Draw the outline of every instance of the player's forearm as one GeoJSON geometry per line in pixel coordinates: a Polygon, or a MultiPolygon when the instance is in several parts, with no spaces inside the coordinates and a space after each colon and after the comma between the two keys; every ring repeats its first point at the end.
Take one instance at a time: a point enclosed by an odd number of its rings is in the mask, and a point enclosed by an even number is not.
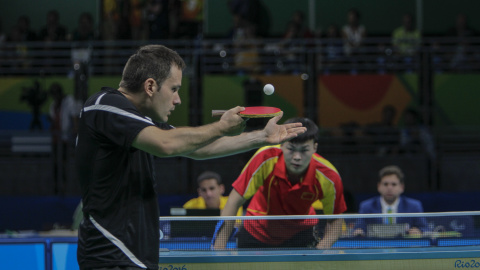
{"type": "Polygon", "coordinates": [[[254,131],[252,132],[245,132],[237,136],[226,137],[222,137],[188,154],[188,158],[189,157],[196,159],[202,159],[215,158],[232,155],[244,152],[253,149],[268,145],[265,134],[263,131],[254,131]]]}
{"type": "Polygon", "coordinates": [[[187,155],[192,152],[210,143],[219,138],[223,135],[221,130],[214,122],[213,124],[192,128],[180,128],[169,130],[162,130],[152,126],[144,129],[139,133],[133,143],[133,146],[157,156],[162,157],[187,155]]]}
{"type": "Polygon", "coordinates": [[[225,249],[229,238],[234,226],[234,220],[225,220],[224,224],[223,225],[219,231],[215,239],[214,245],[213,246],[215,250],[218,250],[225,249]]]}
{"type": "Polygon", "coordinates": [[[328,249],[337,241],[341,234],[343,222],[343,219],[337,219],[330,222],[327,222],[323,239],[318,243],[317,248],[322,249],[328,249]]]}

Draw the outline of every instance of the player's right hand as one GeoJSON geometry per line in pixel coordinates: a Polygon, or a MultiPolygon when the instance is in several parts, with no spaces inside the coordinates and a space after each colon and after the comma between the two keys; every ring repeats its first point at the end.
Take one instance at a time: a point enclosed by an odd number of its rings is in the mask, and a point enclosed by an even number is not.
{"type": "Polygon", "coordinates": [[[246,126],[246,119],[244,119],[238,114],[246,108],[238,106],[229,110],[223,114],[219,121],[219,123],[221,126],[221,131],[224,135],[225,136],[235,136],[241,134],[244,130],[246,126]]]}

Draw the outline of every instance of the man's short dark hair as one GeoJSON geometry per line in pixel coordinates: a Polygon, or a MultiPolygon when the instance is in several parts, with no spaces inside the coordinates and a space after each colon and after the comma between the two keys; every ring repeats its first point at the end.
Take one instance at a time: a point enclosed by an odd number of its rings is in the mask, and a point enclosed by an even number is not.
{"type": "Polygon", "coordinates": [[[222,180],[220,175],[218,173],[211,171],[205,171],[198,176],[197,180],[197,184],[200,184],[203,180],[210,179],[215,179],[218,185],[220,185],[222,184],[222,180]]]}
{"type": "Polygon", "coordinates": [[[121,81],[119,86],[126,89],[131,92],[135,92],[140,91],[142,84],[149,78],[155,79],[157,84],[161,86],[165,80],[171,76],[171,66],[176,65],[181,70],[185,69],[186,65],[182,58],[178,54],[178,53],[162,45],[146,45],[138,49],[136,53],[129,58],[124,68],[121,81]]]}
{"type": "Polygon", "coordinates": [[[313,139],[315,144],[316,143],[317,143],[319,139],[319,130],[317,125],[311,120],[307,118],[299,117],[295,117],[289,119],[285,121],[285,124],[290,123],[294,123],[299,122],[303,124],[301,125],[307,129],[305,133],[301,134],[294,138],[289,141],[292,143],[303,143],[305,142],[313,139]]]}
{"type": "Polygon", "coordinates": [[[391,175],[395,175],[399,178],[400,182],[400,183],[404,183],[404,175],[402,171],[398,166],[394,165],[390,165],[383,168],[379,171],[379,181],[378,179],[379,183],[383,177],[386,176],[391,175]]]}

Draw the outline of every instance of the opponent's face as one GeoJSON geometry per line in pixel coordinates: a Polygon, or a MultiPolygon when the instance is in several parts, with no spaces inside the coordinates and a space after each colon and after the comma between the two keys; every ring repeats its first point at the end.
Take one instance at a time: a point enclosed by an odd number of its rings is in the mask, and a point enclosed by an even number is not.
{"type": "Polygon", "coordinates": [[[392,203],[402,194],[404,190],[404,186],[400,181],[400,180],[397,175],[393,174],[389,175],[387,175],[381,178],[381,179],[377,186],[378,191],[387,203],[391,204],[392,203]]]}
{"type": "Polygon", "coordinates": [[[220,205],[220,198],[224,192],[224,185],[222,184],[218,184],[216,179],[212,178],[210,179],[206,179],[200,182],[199,185],[198,190],[199,196],[203,197],[205,201],[207,208],[210,208],[219,209],[220,205]]]}
{"type": "Polygon", "coordinates": [[[281,148],[283,152],[287,171],[291,175],[300,176],[306,171],[310,163],[312,156],[317,150],[317,143],[314,143],[314,139],[307,141],[303,143],[292,143],[288,141],[282,144],[281,148]]]}
{"type": "Polygon", "coordinates": [[[179,68],[172,64],[170,77],[166,79],[162,85],[160,86],[154,82],[155,86],[152,91],[152,97],[151,95],[152,105],[152,115],[148,115],[155,120],[161,122],[167,122],[170,115],[175,108],[175,106],[181,104],[181,100],[178,92],[181,86],[182,76],[182,72],[179,68]]]}

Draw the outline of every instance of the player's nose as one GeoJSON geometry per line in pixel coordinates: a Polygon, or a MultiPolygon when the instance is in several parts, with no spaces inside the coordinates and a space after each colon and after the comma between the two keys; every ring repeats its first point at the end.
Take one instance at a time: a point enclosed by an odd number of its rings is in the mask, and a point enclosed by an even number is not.
{"type": "Polygon", "coordinates": [[[181,99],[179,95],[177,94],[179,93],[175,93],[173,103],[176,105],[180,105],[181,103],[181,99]]]}

